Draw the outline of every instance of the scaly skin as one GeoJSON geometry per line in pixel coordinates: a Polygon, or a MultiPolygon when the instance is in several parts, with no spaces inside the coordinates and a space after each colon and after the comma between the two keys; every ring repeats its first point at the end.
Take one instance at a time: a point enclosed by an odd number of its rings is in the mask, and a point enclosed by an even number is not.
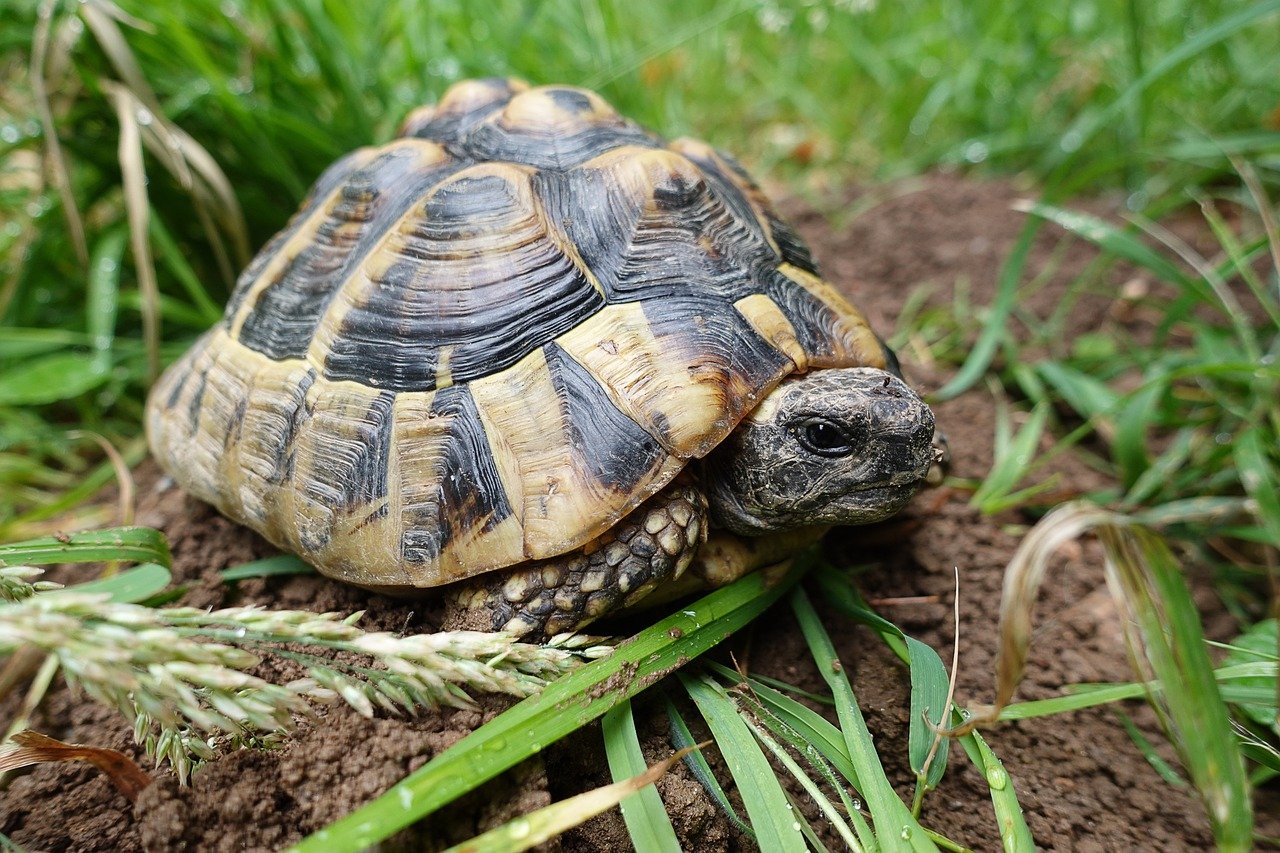
{"type": "Polygon", "coordinates": [[[683,576],[707,536],[706,498],[690,479],[684,476],[632,512],[586,548],[561,557],[537,561],[464,588],[458,599],[477,616],[467,621],[487,621],[491,630],[509,630],[528,637],[550,636],[577,629],[607,613],[637,604],[654,590],[683,576]]]}

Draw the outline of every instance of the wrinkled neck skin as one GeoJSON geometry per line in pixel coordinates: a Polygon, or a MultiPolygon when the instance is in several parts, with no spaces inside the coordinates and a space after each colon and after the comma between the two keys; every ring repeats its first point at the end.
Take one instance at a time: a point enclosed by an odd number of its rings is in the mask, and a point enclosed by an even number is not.
{"type": "Polygon", "coordinates": [[[898,512],[920,488],[942,452],[936,444],[933,412],[904,382],[889,372],[872,368],[825,369],[783,381],[704,462],[703,474],[714,525],[743,536],[762,536],[809,527],[863,524],[883,520],[898,512]]]}

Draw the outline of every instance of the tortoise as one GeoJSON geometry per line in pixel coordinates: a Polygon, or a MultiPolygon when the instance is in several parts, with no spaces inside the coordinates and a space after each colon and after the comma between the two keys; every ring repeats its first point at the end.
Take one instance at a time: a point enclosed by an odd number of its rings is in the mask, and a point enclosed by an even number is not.
{"type": "Polygon", "coordinates": [[[778,562],[832,525],[870,523],[895,514],[937,472],[942,453],[931,410],[903,381],[894,355],[855,308],[820,276],[810,252],[740,165],[703,142],[668,141],[622,117],[595,92],[489,78],[456,83],[437,104],[412,111],[393,142],[350,152],[322,173],[298,212],[239,276],[223,319],[162,375],[148,398],[146,424],[152,454],[181,487],[332,577],[379,591],[403,593],[450,584],[468,625],[540,637],[579,628],[604,614],[778,562]]]}

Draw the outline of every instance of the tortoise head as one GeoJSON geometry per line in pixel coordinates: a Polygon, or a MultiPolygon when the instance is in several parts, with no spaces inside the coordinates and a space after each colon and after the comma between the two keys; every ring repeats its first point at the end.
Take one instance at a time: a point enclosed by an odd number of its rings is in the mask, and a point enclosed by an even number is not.
{"type": "Polygon", "coordinates": [[[705,461],[706,488],[713,521],[736,534],[755,535],[813,525],[854,525],[882,520],[898,512],[931,477],[931,468],[945,464],[945,444],[935,436],[935,419],[929,407],[902,380],[887,371],[871,368],[824,369],[786,380],[773,391],[705,461]]]}

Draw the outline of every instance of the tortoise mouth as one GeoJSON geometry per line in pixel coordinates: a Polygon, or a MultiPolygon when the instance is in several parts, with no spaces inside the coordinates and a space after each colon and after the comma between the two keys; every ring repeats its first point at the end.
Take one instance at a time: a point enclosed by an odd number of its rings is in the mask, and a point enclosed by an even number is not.
{"type": "Polygon", "coordinates": [[[841,526],[853,526],[882,521],[896,514],[905,507],[926,483],[924,473],[910,472],[897,482],[869,484],[855,488],[832,500],[818,514],[825,523],[841,526]]]}

